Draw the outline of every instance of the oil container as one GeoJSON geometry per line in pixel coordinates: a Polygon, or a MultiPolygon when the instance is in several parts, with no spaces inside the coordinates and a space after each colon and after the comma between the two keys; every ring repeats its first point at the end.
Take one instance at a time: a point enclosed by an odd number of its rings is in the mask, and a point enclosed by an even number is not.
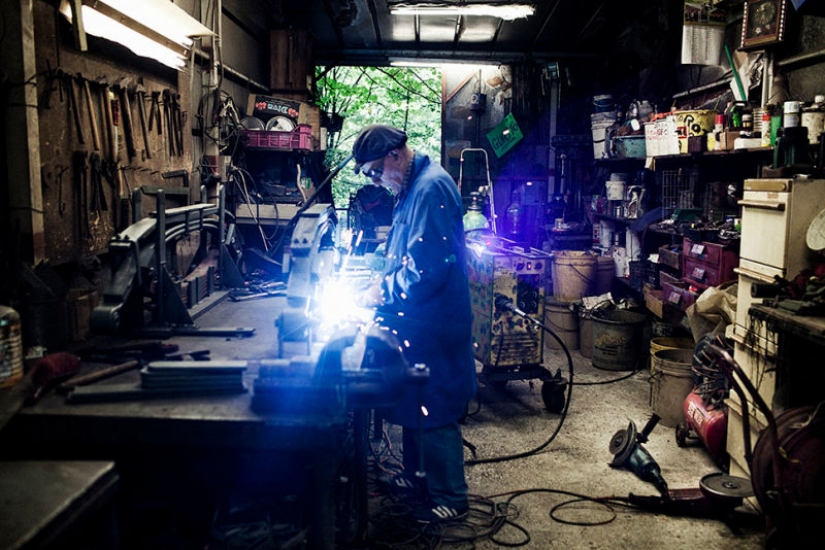
{"type": "Polygon", "coordinates": [[[19,314],[11,307],[0,305],[0,387],[8,387],[13,385],[23,377],[23,363],[21,321],[19,314]]]}

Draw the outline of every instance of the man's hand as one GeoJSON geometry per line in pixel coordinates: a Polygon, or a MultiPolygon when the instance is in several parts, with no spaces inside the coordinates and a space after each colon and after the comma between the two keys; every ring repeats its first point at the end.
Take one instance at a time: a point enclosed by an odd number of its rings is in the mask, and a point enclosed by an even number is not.
{"type": "Polygon", "coordinates": [[[381,288],[380,281],[376,281],[366,289],[362,298],[364,307],[376,307],[384,304],[383,293],[381,288]]]}

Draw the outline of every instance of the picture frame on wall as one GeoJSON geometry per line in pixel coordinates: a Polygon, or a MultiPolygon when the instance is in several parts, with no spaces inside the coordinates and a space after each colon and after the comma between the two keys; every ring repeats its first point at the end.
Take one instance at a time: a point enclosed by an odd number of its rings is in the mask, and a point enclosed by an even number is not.
{"type": "Polygon", "coordinates": [[[785,33],[787,10],[787,0],[746,0],[744,8],[741,43],[740,50],[746,50],[761,49],[782,42],[785,37],[785,33]]]}

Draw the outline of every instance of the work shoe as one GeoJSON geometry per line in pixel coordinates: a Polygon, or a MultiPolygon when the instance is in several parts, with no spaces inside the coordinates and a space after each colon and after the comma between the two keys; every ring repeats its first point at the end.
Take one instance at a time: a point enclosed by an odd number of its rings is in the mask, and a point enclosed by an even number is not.
{"type": "Polygon", "coordinates": [[[425,492],[425,488],[422,481],[410,477],[402,473],[379,478],[379,482],[384,486],[388,488],[390,492],[395,494],[406,495],[420,494],[425,492]]]}
{"type": "Polygon", "coordinates": [[[459,508],[430,502],[425,505],[413,510],[412,515],[416,522],[422,524],[428,524],[450,522],[463,520],[468,516],[469,508],[466,506],[459,508]]]}

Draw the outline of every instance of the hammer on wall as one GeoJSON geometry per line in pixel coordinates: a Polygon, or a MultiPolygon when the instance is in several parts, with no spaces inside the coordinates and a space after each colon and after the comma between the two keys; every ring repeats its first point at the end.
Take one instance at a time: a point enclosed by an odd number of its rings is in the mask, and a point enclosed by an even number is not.
{"type": "Polygon", "coordinates": [[[88,80],[83,77],[81,73],[78,73],[77,76],[83,87],[84,95],[86,104],[89,114],[91,130],[92,133],[94,150],[99,151],[101,147],[100,138],[97,122],[97,118],[91,96],[90,88],[88,80]]]}
{"type": "Polygon", "coordinates": [[[139,120],[141,128],[146,158],[152,158],[150,147],[149,140],[145,107],[145,99],[146,89],[140,81],[136,84],[135,89],[139,120]]]}
{"type": "Polygon", "coordinates": [[[134,137],[134,127],[131,114],[128,85],[131,78],[125,77],[118,80],[116,87],[118,89],[121,103],[121,113],[122,117],[127,153],[130,160],[136,156],[136,149],[134,137]]]}

